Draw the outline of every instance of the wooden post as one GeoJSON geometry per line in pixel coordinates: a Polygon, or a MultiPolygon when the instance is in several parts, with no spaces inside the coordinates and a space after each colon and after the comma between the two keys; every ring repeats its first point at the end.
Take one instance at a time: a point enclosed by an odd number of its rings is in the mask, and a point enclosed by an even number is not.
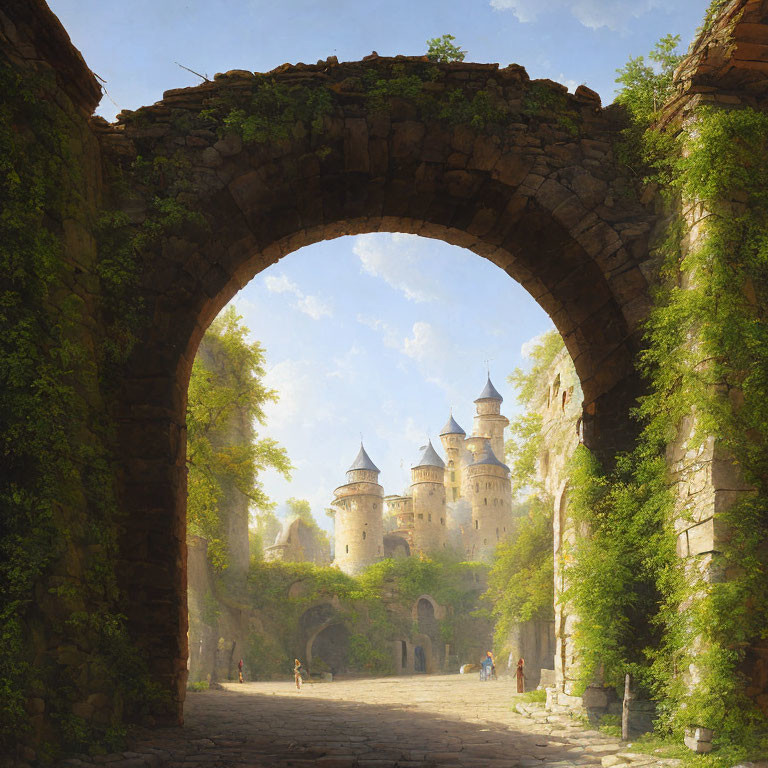
{"type": "Polygon", "coordinates": [[[625,678],[624,694],[622,708],[622,715],[621,738],[624,742],[630,740],[629,727],[629,703],[631,699],[631,681],[630,674],[626,673],[625,678]]]}

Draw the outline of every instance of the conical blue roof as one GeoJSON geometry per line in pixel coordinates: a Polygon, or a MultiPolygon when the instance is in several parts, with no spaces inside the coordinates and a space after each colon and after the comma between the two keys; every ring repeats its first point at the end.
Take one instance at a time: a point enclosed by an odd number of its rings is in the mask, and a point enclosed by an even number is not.
{"type": "Polygon", "coordinates": [[[493,385],[489,376],[485,387],[480,395],[474,402],[478,402],[479,400],[490,399],[501,401],[503,401],[503,397],[499,393],[493,385]]]}
{"type": "Polygon", "coordinates": [[[466,432],[460,427],[451,414],[448,421],[440,433],[440,436],[454,434],[466,435],[466,432]]]}
{"type": "Polygon", "coordinates": [[[490,440],[485,438],[482,450],[478,452],[472,465],[491,465],[500,466],[508,469],[507,465],[506,465],[497,458],[491,446],[490,440]]]}
{"type": "Polygon", "coordinates": [[[424,466],[432,466],[444,469],[446,465],[436,452],[430,440],[427,446],[424,446],[422,453],[418,461],[414,466],[414,468],[424,466]]]}
{"type": "Polygon", "coordinates": [[[353,463],[350,467],[348,471],[359,470],[367,470],[374,471],[378,473],[379,469],[375,466],[363,447],[362,442],[359,451],[353,463]]]}

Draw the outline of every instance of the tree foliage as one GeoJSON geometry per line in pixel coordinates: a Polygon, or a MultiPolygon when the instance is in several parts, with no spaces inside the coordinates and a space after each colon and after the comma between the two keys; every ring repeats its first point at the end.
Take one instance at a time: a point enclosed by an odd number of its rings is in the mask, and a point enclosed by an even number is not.
{"type": "Polygon", "coordinates": [[[466,52],[454,44],[455,36],[448,34],[427,40],[427,57],[432,61],[440,63],[459,62],[464,60],[466,52]]]}
{"type": "Polygon", "coordinates": [[[524,408],[521,414],[510,422],[510,436],[505,445],[507,459],[511,467],[513,493],[518,493],[523,489],[532,487],[535,483],[536,463],[541,449],[542,441],[541,433],[542,419],[536,408],[541,404],[536,401],[544,389],[546,373],[557,356],[564,348],[564,343],[558,331],[552,330],[542,335],[530,351],[531,366],[526,370],[517,367],[507,379],[517,389],[517,400],[524,408]]]}
{"type": "Polygon", "coordinates": [[[514,625],[531,620],[551,621],[554,617],[554,585],[553,514],[552,505],[547,501],[533,497],[530,502],[527,516],[519,519],[511,536],[496,548],[488,582],[488,588],[483,597],[492,603],[492,614],[496,620],[494,635],[494,647],[501,653],[514,625]]]}
{"type": "Polygon", "coordinates": [[[616,81],[622,88],[616,98],[616,102],[625,106],[634,121],[648,125],[657,118],[662,107],[674,90],[673,75],[683,56],[675,52],[681,39],[679,35],[667,35],[659,40],[648,55],[648,62],[644,56],[631,57],[623,68],[618,69],[616,81]]]}
{"type": "Polygon", "coordinates": [[[188,486],[188,524],[190,533],[208,540],[208,552],[214,566],[221,570],[227,566],[227,553],[222,524],[223,504],[228,494],[241,494],[257,510],[269,510],[272,504],[264,492],[258,475],[267,468],[274,468],[288,478],[291,466],[285,450],[269,437],[259,438],[253,429],[253,422],[265,423],[264,404],[277,400],[277,393],[263,385],[265,356],[261,345],[247,342],[247,332],[234,308],[230,307],[215,320],[207,332],[193,366],[189,389],[187,416],[188,440],[187,459],[189,467],[188,486]]]}

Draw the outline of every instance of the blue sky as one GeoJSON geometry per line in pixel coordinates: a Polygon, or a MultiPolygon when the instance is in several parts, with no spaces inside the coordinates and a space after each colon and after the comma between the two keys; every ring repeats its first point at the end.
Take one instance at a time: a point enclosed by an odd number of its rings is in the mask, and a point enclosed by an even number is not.
{"type": "MultiPolygon", "coordinates": [[[[403,235],[376,234],[325,241],[292,254],[258,275],[234,300],[248,327],[267,350],[268,383],[280,391],[281,401],[268,409],[267,433],[285,445],[296,468],[290,484],[270,472],[263,477],[266,489],[281,506],[289,496],[309,499],[321,525],[330,525],[322,512],[356,453],[361,432],[368,451],[381,470],[386,492],[400,492],[407,481],[408,470],[427,434],[436,439],[452,405],[457,421],[470,433],[474,399],[484,386],[486,359],[508,416],[514,413],[514,396],[505,376],[524,361],[520,347],[552,326],[548,318],[523,289],[490,263],[469,252],[441,242],[403,235]]],[[[386,0],[132,0],[48,0],[92,69],[106,81],[107,95],[96,112],[111,120],[122,108],[133,109],[160,99],[164,90],[197,84],[200,79],[178,67],[175,61],[208,76],[233,68],[265,72],[285,62],[312,62],[332,54],[342,61],[359,59],[375,50],[381,55],[424,53],[427,39],[451,32],[472,61],[523,64],[532,77],[557,79],[572,90],[582,82],[600,93],[605,104],[613,100],[615,71],[630,57],[646,53],[665,33],[680,34],[683,47],[691,41],[709,0],[386,0]]]]}

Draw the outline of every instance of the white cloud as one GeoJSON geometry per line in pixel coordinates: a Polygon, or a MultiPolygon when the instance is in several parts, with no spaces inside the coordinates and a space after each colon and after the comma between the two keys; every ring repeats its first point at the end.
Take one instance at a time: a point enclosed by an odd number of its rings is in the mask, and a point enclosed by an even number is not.
{"type": "Polygon", "coordinates": [[[404,338],[402,349],[403,353],[412,358],[420,362],[427,362],[435,357],[438,352],[444,345],[444,340],[440,338],[433,326],[426,322],[420,321],[413,324],[412,336],[404,338]]]}
{"type": "Polygon", "coordinates": [[[401,292],[408,299],[415,302],[426,302],[438,299],[439,295],[435,288],[435,276],[428,271],[427,264],[432,261],[424,256],[422,239],[415,235],[396,233],[388,235],[374,234],[356,236],[353,251],[360,259],[364,272],[382,279],[393,288],[401,292]]]}
{"type": "Polygon", "coordinates": [[[560,73],[556,81],[564,85],[568,88],[569,92],[574,93],[576,89],[581,83],[575,80],[571,79],[567,79],[563,73],[560,73]]]}
{"type": "Polygon", "coordinates": [[[358,322],[370,328],[375,331],[380,331],[382,335],[382,339],[385,346],[395,349],[399,349],[401,344],[397,336],[395,329],[383,320],[378,318],[361,314],[357,314],[356,318],[358,322]]]}
{"type": "Polygon", "coordinates": [[[510,10],[520,22],[533,22],[541,15],[568,12],[586,27],[597,30],[604,27],[611,30],[624,29],[630,21],[663,6],[661,0],[490,0],[491,7],[499,11],[510,10]]]}
{"type": "Polygon", "coordinates": [[[274,293],[292,293],[296,295],[303,295],[297,285],[288,278],[284,273],[280,275],[269,275],[265,277],[264,282],[268,291],[274,293]]]}
{"type": "Polygon", "coordinates": [[[312,318],[316,320],[324,317],[328,317],[332,316],[332,311],[330,305],[317,297],[312,295],[306,295],[299,298],[297,305],[298,309],[312,318]]]}
{"type": "Polygon", "coordinates": [[[288,360],[279,362],[267,370],[264,379],[265,385],[276,390],[279,395],[279,402],[265,405],[266,429],[271,435],[298,426],[305,428],[332,420],[334,411],[322,397],[322,390],[318,387],[316,372],[313,364],[308,360],[288,360]]]}
{"type": "Polygon", "coordinates": [[[269,275],[264,278],[264,284],[269,292],[278,294],[287,293],[294,295],[297,300],[292,306],[315,320],[332,316],[333,312],[331,305],[318,297],[310,294],[304,294],[297,284],[290,280],[284,273],[280,275],[269,275]]]}

